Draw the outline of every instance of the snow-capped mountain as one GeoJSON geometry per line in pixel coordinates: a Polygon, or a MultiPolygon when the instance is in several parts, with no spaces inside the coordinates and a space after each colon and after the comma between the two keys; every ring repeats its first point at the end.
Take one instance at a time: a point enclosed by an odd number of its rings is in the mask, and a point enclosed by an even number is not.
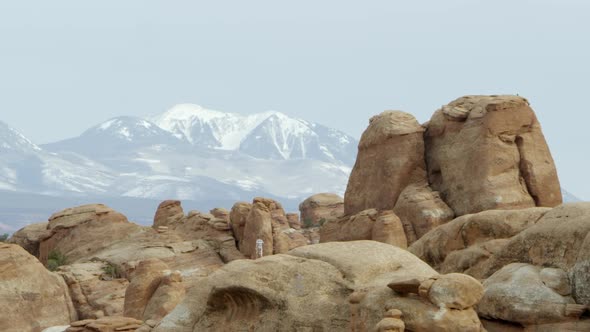
{"type": "Polygon", "coordinates": [[[213,149],[231,151],[238,151],[256,158],[282,160],[309,159],[352,164],[356,151],[357,143],[355,139],[342,132],[303,120],[290,117],[282,113],[273,111],[248,115],[242,115],[234,113],[225,113],[206,109],[200,106],[191,104],[182,104],[174,107],[163,114],[151,119],[162,128],[171,132],[179,139],[185,140],[195,146],[213,149]]]}
{"type": "Polygon", "coordinates": [[[178,138],[187,141],[196,146],[225,150],[236,150],[239,146],[244,137],[274,112],[268,112],[251,115],[244,115],[233,113],[227,113],[206,109],[198,105],[190,104],[179,104],[162,114],[151,119],[151,120],[162,128],[172,133],[178,138]]]}
{"type": "Polygon", "coordinates": [[[178,147],[182,145],[183,141],[174,136],[173,134],[161,128],[157,125],[149,121],[137,117],[121,116],[106,121],[87,130],[77,137],[50,144],[43,145],[44,149],[56,152],[75,152],[87,156],[106,156],[146,147],[160,146],[165,145],[178,147]]]}
{"type": "Polygon", "coordinates": [[[303,120],[292,118],[278,112],[267,112],[249,115],[212,111],[192,104],[181,104],[150,120],[124,116],[111,119],[90,128],[77,137],[41,146],[34,162],[28,162],[40,176],[33,176],[38,186],[44,186],[41,192],[48,193],[47,185],[54,186],[50,194],[65,195],[84,193],[97,193],[115,196],[158,199],[174,198],[197,201],[226,199],[249,200],[255,196],[262,196],[298,200],[320,191],[328,191],[343,194],[356,152],[356,140],[342,132],[303,120]]]}
{"type": "Polygon", "coordinates": [[[0,120],[0,154],[11,153],[25,153],[29,154],[40,150],[40,148],[32,142],[19,132],[0,120]]]}

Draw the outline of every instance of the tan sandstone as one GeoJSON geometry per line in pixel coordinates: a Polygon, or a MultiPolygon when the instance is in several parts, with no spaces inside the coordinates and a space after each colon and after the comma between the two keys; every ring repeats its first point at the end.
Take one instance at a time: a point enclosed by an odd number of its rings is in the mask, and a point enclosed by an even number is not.
{"type": "Polygon", "coordinates": [[[73,320],[77,320],[77,315],[72,304],[67,285],[60,276],[47,270],[38,260],[18,245],[0,243],[0,317],[0,331],[11,332],[34,331],[40,331],[46,328],[58,325],[67,325],[73,320]]]}
{"type": "Polygon", "coordinates": [[[519,209],[537,206],[554,207],[562,202],[560,187],[554,163],[537,119],[527,100],[517,96],[466,96],[456,100],[436,111],[429,122],[425,136],[426,154],[429,182],[434,190],[439,191],[445,201],[458,216],[493,209],[519,209]]]}

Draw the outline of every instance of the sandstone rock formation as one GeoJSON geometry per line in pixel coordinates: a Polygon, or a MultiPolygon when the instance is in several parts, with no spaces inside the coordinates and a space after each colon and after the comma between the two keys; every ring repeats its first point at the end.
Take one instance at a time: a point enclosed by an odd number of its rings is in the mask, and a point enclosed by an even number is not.
{"type": "Polygon", "coordinates": [[[392,210],[403,189],[408,185],[423,179],[425,170],[423,133],[424,129],[412,115],[399,111],[387,111],[371,118],[369,126],[363,134],[359,143],[359,149],[355,165],[350,176],[344,199],[344,208],[347,215],[354,214],[370,208],[381,210],[392,210]]]}
{"type": "Polygon", "coordinates": [[[42,223],[37,223],[29,225],[19,230],[13,234],[7,242],[20,245],[32,255],[39,258],[39,248],[41,241],[45,238],[49,237],[51,233],[47,229],[48,222],[44,222],[42,223]]]}
{"type": "Polygon", "coordinates": [[[396,309],[392,309],[387,311],[384,318],[377,325],[375,329],[378,332],[405,332],[405,325],[402,319],[403,313],[396,309]]]}
{"type": "Polygon", "coordinates": [[[232,208],[230,215],[230,221],[234,236],[238,242],[238,246],[241,253],[248,258],[255,258],[256,254],[256,240],[263,240],[263,255],[269,255],[287,252],[289,250],[301,246],[306,245],[308,241],[301,231],[291,228],[290,223],[283,208],[280,203],[270,199],[258,197],[254,199],[252,204],[240,202],[236,203],[232,208]]]}
{"type": "MultiPolygon", "coordinates": [[[[155,328],[154,332],[173,331],[226,331],[249,330],[263,331],[314,330],[332,331],[351,330],[351,302],[358,306],[360,325],[374,327],[382,320],[384,311],[395,307],[402,312],[407,331],[482,331],[481,324],[473,308],[444,310],[430,302],[420,300],[418,295],[399,295],[387,287],[389,280],[399,278],[414,278],[425,281],[438,275],[434,270],[403,249],[373,241],[354,241],[346,243],[335,242],[299,247],[286,254],[269,256],[256,260],[240,260],[231,262],[191,289],[183,301],[155,328]]],[[[450,289],[447,293],[456,294],[456,289],[450,289]]]]}
{"type": "Polygon", "coordinates": [[[522,263],[514,263],[506,266],[484,281],[485,294],[478,306],[478,312],[482,317],[527,325],[536,325],[577,319],[585,310],[584,306],[577,305],[571,295],[571,290],[567,275],[564,270],[552,268],[544,268],[522,263]]]}
{"type": "Polygon", "coordinates": [[[329,193],[320,193],[312,196],[303,201],[299,206],[300,216],[304,226],[307,227],[320,226],[329,221],[335,220],[344,215],[344,202],[343,198],[335,194],[329,193]]]}
{"type": "Polygon", "coordinates": [[[12,332],[33,331],[40,331],[48,327],[59,325],[67,325],[73,320],[77,320],[77,316],[75,311],[66,285],[62,278],[56,274],[48,271],[38,260],[18,245],[0,243],[0,317],[0,331],[12,332]]]}
{"type": "Polygon", "coordinates": [[[166,264],[160,260],[156,259],[150,259],[139,262],[131,277],[131,282],[126,290],[124,308],[124,316],[138,319],[146,321],[149,320],[159,321],[175,307],[183,298],[185,294],[185,288],[182,284],[182,277],[180,272],[171,272],[166,264]]]}
{"type": "Polygon", "coordinates": [[[496,254],[491,257],[485,265],[484,277],[488,277],[503,267],[513,262],[528,263],[533,265],[558,268],[562,269],[571,275],[572,294],[578,304],[590,305],[590,283],[588,279],[590,248],[590,202],[585,202],[564,204],[549,211],[534,225],[516,235],[496,254]]]}
{"type": "Polygon", "coordinates": [[[75,307],[80,320],[89,319],[96,319],[105,316],[115,316],[123,314],[123,308],[125,291],[129,283],[128,280],[117,275],[118,272],[116,267],[104,262],[88,262],[68,265],[60,267],[57,272],[66,282],[75,307]]]}
{"type": "Polygon", "coordinates": [[[562,199],[555,166],[536,117],[527,100],[516,96],[467,96],[455,100],[434,113],[429,123],[425,134],[426,150],[425,156],[428,167],[428,178],[433,189],[440,192],[445,201],[457,215],[461,215],[494,209],[518,209],[538,206],[553,207],[561,203],[562,199]]]}
{"type": "Polygon", "coordinates": [[[89,259],[97,252],[118,241],[128,238],[130,234],[140,232],[142,227],[129,222],[125,216],[102,204],[94,204],[65,209],[51,216],[47,225],[48,237],[43,239],[40,244],[39,257],[40,262],[46,263],[50,252],[58,252],[66,256],[68,263],[73,263],[79,260],[89,259]]]}
{"type": "Polygon", "coordinates": [[[154,218],[153,227],[156,229],[161,226],[167,227],[167,226],[184,218],[184,212],[181,206],[181,202],[177,200],[167,200],[160,203],[156,211],[154,218]]]}
{"type": "Polygon", "coordinates": [[[520,210],[491,210],[459,217],[431,231],[410,246],[408,250],[442,273],[460,272],[469,274],[482,279],[487,271],[483,265],[488,259],[498,252],[508,243],[509,239],[538,222],[551,209],[547,208],[531,208],[520,210]]]}
{"type": "Polygon", "coordinates": [[[230,214],[227,210],[219,208],[211,210],[211,213],[202,213],[198,211],[190,211],[186,216],[179,201],[164,201],[159,205],[154,221],[154,228],[165,226],[167,232],[171,236],[177,236],[186,241],[196,240],[200,239],[205,240],[212,246],[225,262],[245,258],[237,249],[231,227],[229,223],[230,214]]]}
{"type": "Polygon", "coordinates": [[[423,135],[424,129],[411,114],[398,111],[387,111],[371,118],[369,126],[362,135],[356,162],[350,176],[344,199],[344,208],[346,215],[353,215],[367,209],[392,210],[400,217],[404,225],[407,242],[412,243],[431,229],[448,221],[454,217],[454,213],[440,197],[438,193],[433,191],[428,185],[424,155],[424,142],[423,135]]]}
{"type": "Polygon", "coordinates": [[[380,213],[375,209],[369,209],[352,216],[343,217],[337,220],[326,222],[320,229],[320,242],[344,241],[367,240],[373,240],[397,246],[403,248],[407,248],[407,241],[402,222],[392,211],[384,211],[380,213]]]}

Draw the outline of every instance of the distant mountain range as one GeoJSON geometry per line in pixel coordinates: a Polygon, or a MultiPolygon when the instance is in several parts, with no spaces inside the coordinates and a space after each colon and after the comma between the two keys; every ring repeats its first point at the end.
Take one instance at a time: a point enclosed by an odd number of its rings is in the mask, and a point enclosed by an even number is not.
{"type": "MultiPolygon", "coordinates": [[[[73,204],[108,202],[138,222],[149,223],[159,201],[165,199],[181,199],[191,207],[204,210],[218,206],[229,208],[233,202],[241,200],[249,201],[256,196],[265,196],[280,200],[288,210],[295,211],[300,201],[312,194],[322,192],[344,193],[348,178],[356,157],[358,140],[338,130],[273,111],[249,115],[219,112],[191,104],[180,104],[160,115],[148,119],[126,116],[114,118],[87,129],[80,136],[45,145],[38,146],[7,124],[0,122],[0,202],[0,232],[13,231],[27,223],[46,219],[51,213],[73,204]]],[[[563,190],[565,201],[576,201],[576,197],[563,190]]]]}
{"type": "MultiPolygon", "coordinates": [[[[340,131],[300,119],[293,118],[279,112],[267,112],[250,115],[243,115],[209,110],[197,105],[181,104],[158,116],[148,119],[125,116],[114,118],[87,129],[80,136],[53,143],[37,146],[20,133],[4,123],[0,123],[0,189],[5,193],[34,194],[37,201],[44,195],[66,199],[89,200],[126,197],[150,202],[173,198],[196,202],[210,202],[212,209],[217,201],[229,209],[228,202],[251,199],[256,196],[272,197],[285,202],[288,209],[295,210],[298,202],[314,193],[326,191],[343,194],[355,158],[358,140],[340,131]]],[[[9,221],[0,219],[5,225],[9,221]]]]}

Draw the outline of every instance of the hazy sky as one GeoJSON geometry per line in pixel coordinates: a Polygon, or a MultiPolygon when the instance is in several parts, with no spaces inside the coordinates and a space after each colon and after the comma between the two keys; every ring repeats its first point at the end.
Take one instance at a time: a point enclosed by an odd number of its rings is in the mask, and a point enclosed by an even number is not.
{"type": "Polygon", "coordinates": [[[343,130],[358,137],[367,124],[369,117],[386,109],[401,109],[414,114],[421,121],[427,121],[435,109],[464,94],[519,94],[528,98],[536,111],[557,164],[563,186],[580,197],[590,200],[590,187],[585,173],[590,166],[587,144],[590,140],[588,98],[590,90],[590,2],[586,0],[418,1],[307,1],[219,1],[29,1],[0,1],[0,119],[15,127],[38,144],[78,135],[86,128],[117,115],[147,116],[162,112],[176,103],[189,102],[224,111],[251,113],[272,109],[343,130]]]}

